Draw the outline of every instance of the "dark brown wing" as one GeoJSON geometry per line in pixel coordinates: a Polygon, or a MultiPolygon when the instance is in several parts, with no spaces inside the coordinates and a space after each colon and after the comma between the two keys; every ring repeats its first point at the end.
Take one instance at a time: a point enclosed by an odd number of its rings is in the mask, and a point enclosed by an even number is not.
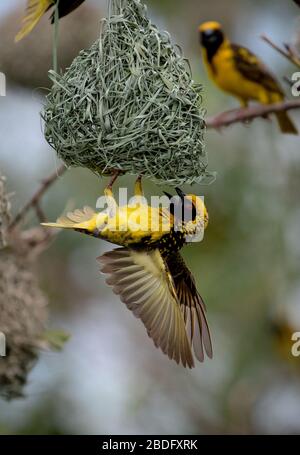
{"type": "MultiPolygon", "coordinates": [[[[60,0],[59,3],[58,10],[58,14],[59,18],[66,16],[73,11],[79,7],[85,0],[60,0]]],[[[55,12],[54,12],[51,17],[51,22],[53,23],[55,19],[55,12]]],[[[55,4],[57,0],[56,1],[54,0],[55,4]]]]}
{"type": "Polygon", "coordinates": [[[176,253],[166,259],[169,270],[173,278],[178,299],[179,300],[191,345],[193,346],[194,352],[197,359],[202,362],[204,359],[204,349],[208,357],[212,358],[212,346],[210,333],[205,313],[206,312],[205,305],[200,295],[197,290],[194,279],[190,271],[186,265],[182,257],[179,253],[176,253]]]}
{"type": "Polygon", "coordinates": [[[98,258],[102,265],[101,270],[107,277],[106,282],[113,287],[114,291],[132,312],[137,317],[141,319],[145,326],[149,335],[153,340],[156,347],[160,347],[162,351],[177,362],[192,368],[194,364],[191,348],[187,334],[184,321],[177,298],[172,278],[159,251],[141,252],[134,251],[127,248],[118,248],[105,254],[98,258]]]}
{"type": "Polygon", "coordinates": [[[236,67],[241,74],[247,79],[260,84],[267,89],[266,90],[284,95],[284,94],[277,80],[263,63],[258,57],[246,48],[233,44],[231,46],[234,54],[234,58],[236,67]]]}

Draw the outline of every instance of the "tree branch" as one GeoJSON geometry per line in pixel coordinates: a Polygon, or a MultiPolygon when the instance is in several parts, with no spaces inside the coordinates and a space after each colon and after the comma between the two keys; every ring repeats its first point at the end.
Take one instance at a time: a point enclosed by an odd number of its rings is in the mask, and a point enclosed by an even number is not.
{"type": "Polygon", "coordinates": [[[261,35],[261,38],[267,43],[275,50],[295,65],[300,68],[300,57],[292,48],[289,44],[284,44],[285,48],[286,49],[282,48],[276,44],[269,38],[265,35],[261,35]]]}
{"type": "Polygon", "coordinates": [[[12,222],[9,227],[9,231],[11,231],[17,227],[24,219],[27,213],[30,209],[35,208],[39,216],[43,217],[43,215],[39,208],[39,203],[41,199],[46,192],[49,188],[66,170],[65,165],[61,165],[58,170],[53,173],[43,180],[40,187],[24,207],[20,211],[12,222]]]}
{"type": "Polygon", "coordinates": [[[220,129],[218,128],[229,126],[236,123],[241,123],[245,122],[261,117],[265,117],[270,114],[285,111],[296,109],[300,109],[300,100],[295,101],[284,101],[284,102],[267,105],[258,105],[252,106],[245,108],[240,108],[224,112],[216,115],[207,119],[206,122],[207,128],[220,129]]]}

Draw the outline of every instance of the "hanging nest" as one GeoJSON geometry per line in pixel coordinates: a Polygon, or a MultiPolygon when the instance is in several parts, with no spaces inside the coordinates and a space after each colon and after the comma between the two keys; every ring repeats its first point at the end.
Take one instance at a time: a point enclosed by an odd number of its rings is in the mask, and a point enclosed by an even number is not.
{"type": "Polygon", "coordinates": [[[31,267],[26,258],[15,254],[14,250],[2,250],[0,253],[0,312],[1,316],[0,321],[0,331],[5,335],[6,341],[6,356],[0,359],[0,396],[9,399],[15,398],[23,396],[23,388],[27,381],[27,377],[38,357],[38,349],[41,342],[42,334],[45,329],[44,325],[47,317],[46,305],[47,301],[39,287],[31,267]]]}
{"type": "Polygon", "coordinates": [[[5,336],[6,356],[0,358],[0,396],[9,399],[22,396],[22,389],[26,382],[28,373],[31,369],[37,357],[37,345],[43,331],[47,314],[46,309],[46,299],[39,288],[32,269],[32,264],[25,251],[29,251],[18,237],[9,240],[8,228],[11,218],[9,197],[6,192],[5,186],[6,180],[0,173],[0,331],[1,337],[5,336]]]}
{"type": "Polygon", "coordinates": [[[47,305],[47,299],[40,287],[36,275],[35,267],[38,256],[48,245],[50,240],[40,226],[24,231],[9,232],[9,226],[11,218],[10,207],[10,199],[6,192],[5,186],[6,178],[0,174],[0,344],[0,397],[10,400],[23,396],[23,389],[27,382],[28,375],[38,358],[40,349],[61,349],[68,336],[61,331],[44,331],[48,316],[47,305]]]}
{"type": "Polygon", "coordinates": [[[138,0],[110,0],[108,18],[103,20],[100,38],[87,50],[82,51],[63,75],[50,71],[53,87],[47,98],[43,116],[45,123],[45,138],[68,166],[85,166],[100,175],[109,175],[116,170],[135,175],[140,174],[165,184],[176,185],[206,182],[213,180],[213,175],[207,171],[207,163],[203,138],[205,127],[201,93],[202,86],[193,82],[187,60],[182,55],[180,49],[172,44],[168,34],[159,32],[147,17],[146,7],[138,0]]]}

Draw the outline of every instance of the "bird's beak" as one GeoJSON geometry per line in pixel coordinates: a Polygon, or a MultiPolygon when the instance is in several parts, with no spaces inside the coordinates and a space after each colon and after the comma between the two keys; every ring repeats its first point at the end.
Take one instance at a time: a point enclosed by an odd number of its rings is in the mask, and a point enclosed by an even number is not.
{"type": "Polygon", "coordinates": [[[173,196],[169,193],[164,191],[162,192],[170,199],[172,199],[173,196]]]}
{"type": "Polygon", "coordinates": [[[183,199],[187,196],[186,195],[180,188],[176,187],[175,189],[180,198],[183,199]]]}

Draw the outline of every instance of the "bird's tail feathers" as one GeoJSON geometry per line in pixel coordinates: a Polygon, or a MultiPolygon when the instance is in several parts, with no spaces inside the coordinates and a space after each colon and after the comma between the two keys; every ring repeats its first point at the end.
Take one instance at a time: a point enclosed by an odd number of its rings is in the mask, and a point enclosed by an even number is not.
{"type": "Polygon", "coordinates": [[[289,116],[287,112],[283,111],[276,113],[277,120],[281,131],[281,132],[285,134],[291,134],[298,135],[299,133],[295,125],[289,116]]]}
{"type": "Polygon", "coordinates": [[[27,8],[26,13],[22,21],[23,27],[16,36],[15,41],[17,42],[21,40],[31,32],[36,25],[52,4],[52,0],[28,0],[27,8]]]}
{"type": "Polygon", "coordinates": [[[95,211],[91,207],[85,206],[82,210],[78,209],[72,212],[69,212],[65,215],[59,218],[56,223],[42,223],[42,225],[48,227],[52,227],[66,229],[88,229],[90,221],[95,216],[95,211]]]}

